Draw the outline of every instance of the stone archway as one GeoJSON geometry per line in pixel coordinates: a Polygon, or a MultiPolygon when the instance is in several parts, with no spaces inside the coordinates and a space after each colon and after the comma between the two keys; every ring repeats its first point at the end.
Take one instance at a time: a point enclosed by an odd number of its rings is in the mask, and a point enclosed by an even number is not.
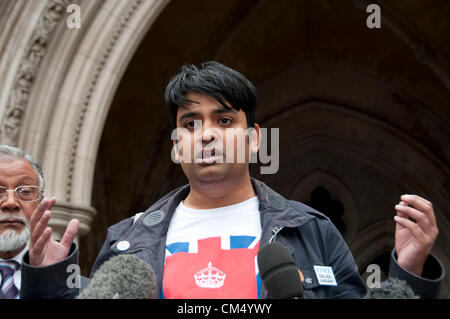
{"type": "MultiPolygon", "coordinates": [[[[196,54],[195,59],[213,58],[230,62],[244,73],[248,71],[255,77],[260,95],[261,124],[266,127],[281,127],[280,123],[295,116],[311,116],[315,121],[303,121],[304,132],[293,125],[282,125],[292,138],[283,150],[303,147],[304,153],[322,147],[334,152],[328,160],[339,158],[340,151],[359,159],[362,165],[374,163],[379,171],[385,169],[390,181],[416,192],[429,195],[436,204],[441,233],[435,252],[445,265],[450,264],[449,255],[445,249],[450,229],[448,212],[444,211],[448,204],[448,125],[446,91],[449,87],[449,69],[444,55],[439,55],[433,48],[445,48],[436,36],[429,40],[430,30],[423,37],[414,25],[407,22],[408,17],[417,22],[409,10],[420,10],[417,0],[408,2],[408,7],[392,3],[397,12],[382,1],[384,28],[371,39],[380,47],[389,44],[396,55],[407,62],[414,75],[425,76],[427,83],[414,83],[392,73],[404,71],[395,67],[399,60],[391,59],[391,50],[371,50],[359,45],[369,33],[357,26],[355,30],[358,46],[341,47],[345,38],[336,38],[340,46],[327,45],[330,31],[346,35],[346,25],[337,20],[337,13],[353,22],[365,21],[364,10],[355,10],[355,3],[363,9],[369,1],[359,0],[335,7],[332,2],[288,1],[273,2],[265,0],[235,1],[229,5],[231,19],[224,18],[218,29],[208,27],[211,41],[196,54]],[[259,34],[271,33],[277,49],[284,41],[276,33],[276,28],[262,29],[260,21],[269,21],[268,26],[284,24],[291,40],[302,44],[292,50],[292,44],[281,53],[289,53],[310,45],[315,47],[293,57],[286,55],[265,69],[259,66],[260,59],[246,53],[248,40],[259,34]],[[346,49],[350,50],[358,65],[349,62],[346,49]],[[303,9],[298,15],[291,9],[294,3],[303,9]],[[335,126],[331,114],[342,121],[335,126]],[[281,12],[281,18],[273,14],[274,8],[281,12]],[[378,67],[377,62],[387,63],[385,68],[378,67]],[[325,129],[330,129],[327,134],[319,134],[325,129]],[[397,122],[396,117],[408,119],[397,122]],[[332,52],[324,58],[320,54],[332,52]]],[[[59,236],[70,218],[77,217],[82,221],[80,235],[88,233],[95,213],[92,202],[93,179],[100,141],[112,100],[137,48],[169,2],[165,0],[50,0],[34,1],[20,0],[0,2],[0,24],[0,88],[1,142],[20,146],[42,162],[47,183],[46,194],[56,196],[57,204],[50,223],[59,236]],[[82,29],[70,30],[65,24],[66,8],[69,3],[80,4],[82,13],[82,29]]],[[[139,190],[129,207],[137,207],[154,196],[148,189],[164,190],[172,185],[157,183],[144,174],[134,190],[139,190]]],[[[163,147],[148,149],[145,172],[151,171],[157,164],[155,159],[163,147]]],[[[265,41],[255,41],[252,46],[263,56],[267,49],[265,41]]],[[[366,225],[362,223],[351,237],[357,238],[366,225]]],[[[285,193],[291,192],[293,183],[282,189],[285,193]]],[[[172,170],[167,170],[166,180],[175,175],[172,170]]],[[[269,183],[273,181],[284,187],[279,180],[268,178],[269,183]]],[[[160,31],[173,22],[166,20],[160,31]]],[[[309,159],[316,160],[318,154],[313,152],[309,159]]],[[[360,184],[344,183],[357,189],[360,184]]],[[[269,50],[274,57],[276,50],[269,50]]],[[[356,201],[362,197],[353,195],[356,201]]]]}
{"type": "Polygon", "coordinates": [[[3,93],[0,108],[3,115],[1,131],[1,142],[20,146],[27,152],[36,156],[42,164],[47,186],[46,194],[56,197],[57,201],[50,224],[55,229],[56,237],[61,236],[69,219],[80,218],[80,235],[88,234],[95,210],[91,205],[92,183],[98,145],[110,104],[122,75],[141,40],[168,1],[163,0],[129,1],[97,0],[82,1],[50,0],[46,1],[22,1],[5,3],[3,9],[10,15],[1,35],[7,45],[2,61],[8,61],[9,65],[2,64],[1,75],[10,79],[1,89],[3,93]],[[82,16],[82,29],[69,29],[66,25],[66,8],[70,2],[80,5],[82,16]],[[22,25],[28,26],[27,30],[19,29],[22,25]]]}
{"type": "MultiPolygon", "coordinates": [[[[353,254],[355,261],[359,268],[360,273],[365,280],[368,275],[366,267],[380,256],[391,252],[394,246],[394,229],[391,220],[387,219],[383,219],[359,231],[349,246],[353,254]]],[[[388,271],[385,265],[379,265],[384,275],[386,275],[388,271]]]]}
{"type": "MultiPolygon", "coordinates": [[[[356,67],[309,57],[295,67],[279,74],[258,87],[263,110],[271,109],[264,105],[277,106],[272,109],[283,111],[262,114],[262,127],[282,127],[280,146],[280,154],[284,154],[285,162],[279,164],[288,171],[268,178],[269,184],[280,185],[282,193],[298,196],[298,200],[304,200],[311,187],[324,184],[340,199],[345,198],[337,184],[348,185],[348,197],[342,201],[353,207],[354,233],[343,234],[360,268],[393,248],[395,224],[392,219],[395,213],[393,208],[403,193],[418,194],[433,201],[440,234],[432,252],[445,264],[449,261],[445,249],[450,233],[448,214],[446,210],[448,167],[420,141],[392,122],[390,111],[395,110],[400,118],[414,112],[418,112],[420,120],[434,127],[444,127],[445,121],[426,105],[398,87],[391,85],[380,79],[364,73],[356,67]],[[326,91],[319,89],[327,87],[326,91]]],[[[444,296],[448,291],[446,282],[442,290],[444,296]]]]}
{"type": "MultiPolygon", "coordinates": [[[[262,113],[260,123],[264,127],[283,127],[280,144],[280,153],[293,154],[298,149],[302,155],[317,146],[322,145],[330,149],[338,149],[344,158],[350,158],[375,168],[393,184],[402,185],[403,191],[420,194],[433,199],[437,207],[436,212],[445,237],[449,236],[449,222],[445,212],[442,208],[446,207],[447,195],[446,183],[448,177],[446,164],[415,138],[405,133],[403,129],[392,125],[393,120],[389,112],[394,109],[398,112],[395,116],[408,116],[414,108],[422,121],[433,127],[445,127],[445,121],[434,113],[431,109],[402,90],[351,66],[309,57],[289,70],[281,73],[258,86],[262,110],[282,110],[274,113],[262,113]],[[322,87],[329,87],[328,91],[321,91],[322,87]],[[404,105],[404,100],[409,100],[410,104],[404,105]]],[[[286,188],[286,192],[298,183],[289,178],[286,188]]],[[[304,176],[295,176],[296,180],[306,178],[311,172],[304,176]]],[[[301,156],[296,165],[302,162],[301,156]]],[[[269,179],[275,181],[275,176],[269,179]]]]}
{"type": "Polygon", "coordinates": [[[345,232],[342,234],[345,240],[350,240],[354,235],[357,230],[358,224],[358,209],[352,194],[348,186],[330,173],[320,170],[314,170],[311,174],[304,178],[299,179],[298,183],[292,188],[289,198],[295,200],[305,203],[309,201],[311,196],[311,192],[318,186],[324,187],[329,191],[332,196],[332,199],[337,200],[343,205],[344,210],[344,214],[341,218],[345,226],[345,232]]]}

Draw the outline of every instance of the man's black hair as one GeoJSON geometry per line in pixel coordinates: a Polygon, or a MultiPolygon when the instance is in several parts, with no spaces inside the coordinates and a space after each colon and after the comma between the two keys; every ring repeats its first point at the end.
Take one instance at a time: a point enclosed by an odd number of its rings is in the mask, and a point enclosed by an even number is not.
{"type": "Polygon", "coordinates": [[[226,100],[232,107],[238,111],[242,109],[246,116],[248,127],[253,127],[256,121],[255,112],[257,104],[256,95],[256,90],[252,83],[240,73],[217,62],[212,61],[202,63],[198,66],[188,64],[183,66],[180,73],[173,77],[169,82],[166,88],[165,98],[168,109],[171,122],[174,128],[176,127],[176,119],[178,108],[188,103],[197,103],[186,98],[186,95],[191,92],[195,92],[205,94],[210,96],[217,100],[223,107],[229,109],[224,100],[226,100]]]}

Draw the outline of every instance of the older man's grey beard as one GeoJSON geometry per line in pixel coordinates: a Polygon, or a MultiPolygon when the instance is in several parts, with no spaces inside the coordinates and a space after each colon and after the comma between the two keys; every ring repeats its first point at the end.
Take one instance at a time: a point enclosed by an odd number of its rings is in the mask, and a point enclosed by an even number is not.
{"type": "Polygon", "coordinates": [[[8,219],[12,219],[20,221],[24,223],[24,227],[21,231],[17,231],[12,229],[6,230],[0,234],[0,251],[6,252],[7,251],[14,251],[24,246],[28,241],[30,237],[30,231],[28,221],[25,216],[14,214],[6,214],[2,213],[0,216],[0,222],[8,219]]]}

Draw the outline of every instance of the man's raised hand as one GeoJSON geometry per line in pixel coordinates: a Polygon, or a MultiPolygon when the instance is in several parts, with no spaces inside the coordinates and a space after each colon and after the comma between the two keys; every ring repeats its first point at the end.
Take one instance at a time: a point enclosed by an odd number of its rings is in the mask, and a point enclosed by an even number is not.
{"type": "Polygon", "coordinates": [[[76,219],[71,220],[67,227],[65,232],[60,242],[55,241],[51,238],[52,230],[48,225],[51,215],[50,209],[54,206],[56,201],[55,198],[44,198],[41,203],[37,206],[30,219],[30,245],[29,252],[30,264],[34,266],[48,266],[60,262],[66,258],[70,250],[71,245],[78,231],[79,221],[76,219]]]}
{"type": "Polygon", "coordinates": [[[417,276],[421,276],[424,264],[439,233],[437,226],[432,203],[422,197],[415,195],[403,195],[399,204],[394,207],[398,214],[393,218],[396,222],[395,241],[395,245],[398,257],[398,261],[399,265],[417,276]]]}

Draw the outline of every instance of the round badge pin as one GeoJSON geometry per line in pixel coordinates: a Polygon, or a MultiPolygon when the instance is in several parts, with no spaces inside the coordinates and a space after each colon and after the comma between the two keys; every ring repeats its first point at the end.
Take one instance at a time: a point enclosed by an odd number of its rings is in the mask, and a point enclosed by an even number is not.
{"type": "Polygon", "coordinates": [[[163,219],[164,219],[165,215],[164,211],[160,210],[156,210],[156,211],[151,212],[146,215],[143,220],[143,224],[147,226],[153,226],[160,223],[163,219]]]}
{"type": "Polygon", "coordinates": [[[116,248],[120,251],[125,251],[129,249],[130,247],[130,243],[127,241],[120,241],[116,246],[116,248]]]}

